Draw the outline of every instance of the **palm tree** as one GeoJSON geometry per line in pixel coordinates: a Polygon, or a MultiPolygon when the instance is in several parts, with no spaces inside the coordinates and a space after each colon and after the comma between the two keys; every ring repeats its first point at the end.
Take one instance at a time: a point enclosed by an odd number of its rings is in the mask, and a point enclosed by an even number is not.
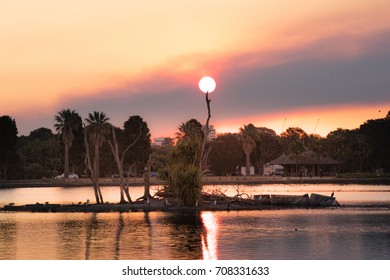
{"type": "Polygon", "coordinates": [[[105,114],[104,112],[100,112],[94,111],[93,114],[89,113],[89,117],[84,120],[88,123],[87,127],[89,139],[90,139],[94,146],[94,171],[96,172],[96,176],[99,177],[100,174],[99,169],[99,150],[104,142],[106,137],[110,132],[111,127],[108,122],[109,118],[105,114]]]}
{"type": "Polygon", "coordinates": [[[240,128],[239,140],[241,141],[243,145],[243,149],[246,156],[246,175],[250,175],[250,167],[251,165],[250,160],[250,156],[253,151],[256,147],[257,131],[256,127],[252,124],[251,123],[247,125],[246,126],[245,124],[243,128],[240,128]]]}
{"type": "Polygon", "coordinates": [[[107,122],[109,120],[104,113],[94,111],[94,113],[89,115],[86,121],[88,125],[84,129],[84,139],[86,152],[86,156],[85,161],[88,168],[91,174],[91,178],[93,185],[96,201],[96,203],[103,203],[103,197],[100,189],[98,180],[99,178],[99,149],[105,140],[105,136],[110,132],[111,125],[107,122]],[[93,166],[90,153],[89,142],[90,142],[94,145],[94,149],[93,166]]]}
{"type": "Polygon", "coordinates": [[[202,125],[196,119],[192,119],[182,124],[178,127],[178,132],[176,133],[177,143],[176,148],[182,152],[180,152],[183,160],[187,163],[191,163],[196,166],[199,165],[201,158],[201,146],[204,135],[204,133],[202,129],[202,125]]]}
{"type": "Polygon", "coordinates": [[[195,119],[191,119],[185,123],[183,123],[178,127],[178,131],[176,134],[176,138],[180,141],[186,141],[184,142],[193,141],[200,141],[202,140],[204,136],[204,132],[202,130],[202,126],[200,122],[195,119]]]}
{"type": "Polygon", "coordinates": [[[56,122],[54,126],[56,130],[60,134],[65,147],[65,154],[64,159],[65,157],[64,168],[64,177],[68,179],[69,173],[69,149],[72,145],[72,143],[75,137],[74,132],[81,124],[81,118],[78,113],[73,110],[68,109],[64,109],[59,111],[55,117],[56,122]]]}

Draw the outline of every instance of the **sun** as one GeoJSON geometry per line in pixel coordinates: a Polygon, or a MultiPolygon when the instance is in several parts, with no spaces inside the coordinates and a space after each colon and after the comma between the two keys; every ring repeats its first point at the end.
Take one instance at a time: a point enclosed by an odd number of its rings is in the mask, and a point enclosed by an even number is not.
{"type": "Polygon", "coordinates": [[[214,91],[216,87],[216,83],[214,79],[212,77],[206,76],[202,78],[201,78],[199,82],[199,87],[202,92],[206,93],[210,93],[214,91]]]}

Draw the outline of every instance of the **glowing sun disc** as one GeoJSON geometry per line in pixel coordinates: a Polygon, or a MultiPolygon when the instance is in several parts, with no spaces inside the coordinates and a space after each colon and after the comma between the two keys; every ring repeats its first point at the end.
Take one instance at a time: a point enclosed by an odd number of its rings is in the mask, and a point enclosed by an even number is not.
{"type": "Polygon", "coordinates": [[[216,87],[216,83],[214,79],[208,76],[204,77],[199,81],[199,87],[202,92],[207,93],[207,92],[210,93],[214,91],[216,87]]]}

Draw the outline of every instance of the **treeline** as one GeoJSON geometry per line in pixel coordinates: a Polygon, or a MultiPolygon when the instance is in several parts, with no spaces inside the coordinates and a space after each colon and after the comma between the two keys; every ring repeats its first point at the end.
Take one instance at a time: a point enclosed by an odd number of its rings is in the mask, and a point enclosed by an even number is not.
{"type": "Polygon", "coordinates": [[[30,132],[28,136],[17,136],[18,132],[15,120],[9,116],[0,116],[0,179],[29,179],[52,178],[59,174],[72,172],[85,177],[91,177],[89,170],[88,171],[86,141],[89,146],[90,162],[97,175],[102,177],[111,176],[118,173],[118,169],[113,152],[110,147],[109,142],[114,146],[113,135],[114,130],[119,151],[123,150],[132,143],[136,142],[123,155],[123,170],[130,170],[136,175],[142,174],[146,163],[151,152],[150,132],[147,123],[139,116],[130,116],[124,123],[122,128],[112,127],[109,123],[109,119],[103,112],[93,112],[83,121],[79,114],[72,110],[67,109],[59,112],[55,117],[55,135],[50,128],[39,128],[30,132]]]}
{"type": "MultiPolygon", "coordinates": [[[[118,173],[117,163],[110,145],[110,139],[113,146],[113,130],[120,150],[123,151],[129,147],[123,155],[123,169],[128,175],[141,176],[149,162],[149,170],[162,173],[168,161],[172,161],[172,155],[180,142],[181,156],[190,153],[189,160],[198,161],[196,147],[188,143],[200,143],[205,136],[198,121],[192,120],[180,125],[175,139],[167,138],[163,146],[152,146],[148,124],[139,116],[131,116],[124,122],[123,127],[111,129],[105,125],[110,119],[103,113],[94,112],[83,120],[76,112],[68,109],[60,111],[55,117],[55,134],[48,128],[39,128],[33,131],[27,136],[18,136],[16,121],[10,116],[0,116],[0,179],[23,179],[50,178],[65,172],[73,172],[82,176],[88,176],[88,168],[86,164],[86,136],[90,141],[93,160],[97,156],[96,166],[98,175],[102,177],[109,177],[118,173]],[[88,126],[88,134],[85,133],[88,126]]],[[[368,120],[357,129],[338,129],[329,133],[326,137],[310,134],[297,127],[291,127],[279,135],[269,128],[256,127],[252,124],[244,125],[237,134],[229,133],[219,134],[216,139],[207,142],[206,148],[207,158],[207,167],[202,172],[217,175],[236,175],[240,166],[255,166],[256,172],[262,174],[263,165],[285,153],[299,154],[308,149],[319,155],[328,156],[340,162],[339,173],[367,172],[371,173],[384,172],[390,173],[390,110],[385,118],[368,120]]]]}
{"type": "Polygon", "coordinates": [[[300,128],[296,127],[290,127],[284,132],[278,135],[273,130],[262,127],[258,128],[250,124],[240,129],[240,133],[236,134],[222,134],[214,141],[210,143],[212,147],[209,160],[211,170],[217,175],[230,175],[237,174],[237,166],[247,166],[247,175],[248,173],[248,164],[255,166],[257,172],[262,174],[262,169],[264,164],[278,157],[283,154],[292,154],[299,155],[308,149],[318,156],[330,157],[340,162],[338,169],[338,173],[390,173],[390,110],[386,117],[373,120],[368,120],[358,128],[352,130],[340,128],[331,132],[325,137],[313,134],[308,134],[300,128]]]}

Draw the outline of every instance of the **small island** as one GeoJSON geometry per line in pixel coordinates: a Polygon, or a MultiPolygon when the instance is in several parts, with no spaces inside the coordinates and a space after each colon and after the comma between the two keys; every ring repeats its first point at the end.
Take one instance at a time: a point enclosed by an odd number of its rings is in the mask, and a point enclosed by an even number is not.
{"type": "Polygon", "coordinates": [[[165,191],[161,191],[152,196],[146,198],[142,197],[131,203],[99,203],[93,204],[89,201],[69,204],[52,204],[48,202],[22,205],[15,205],[12,203],[6,205],[0,210],[4,211],[27,212],[129,212],[137,212],[141,211],[148,212],[154,211],[173,212],[215,211],[246,210],[258,210],[288,208],[335,207],[340,206],[333,193],[329,196],[312,193],[313,194],[295,195],[275,195],[271,194],[263,195],[254,195],[253,198],[244,193],[238,193],[234,196],[228,196],[222,193],[202,193],[199,200],[195,201],[194,205],[187,205],[173,194],[166,193],[165,191]]]}

